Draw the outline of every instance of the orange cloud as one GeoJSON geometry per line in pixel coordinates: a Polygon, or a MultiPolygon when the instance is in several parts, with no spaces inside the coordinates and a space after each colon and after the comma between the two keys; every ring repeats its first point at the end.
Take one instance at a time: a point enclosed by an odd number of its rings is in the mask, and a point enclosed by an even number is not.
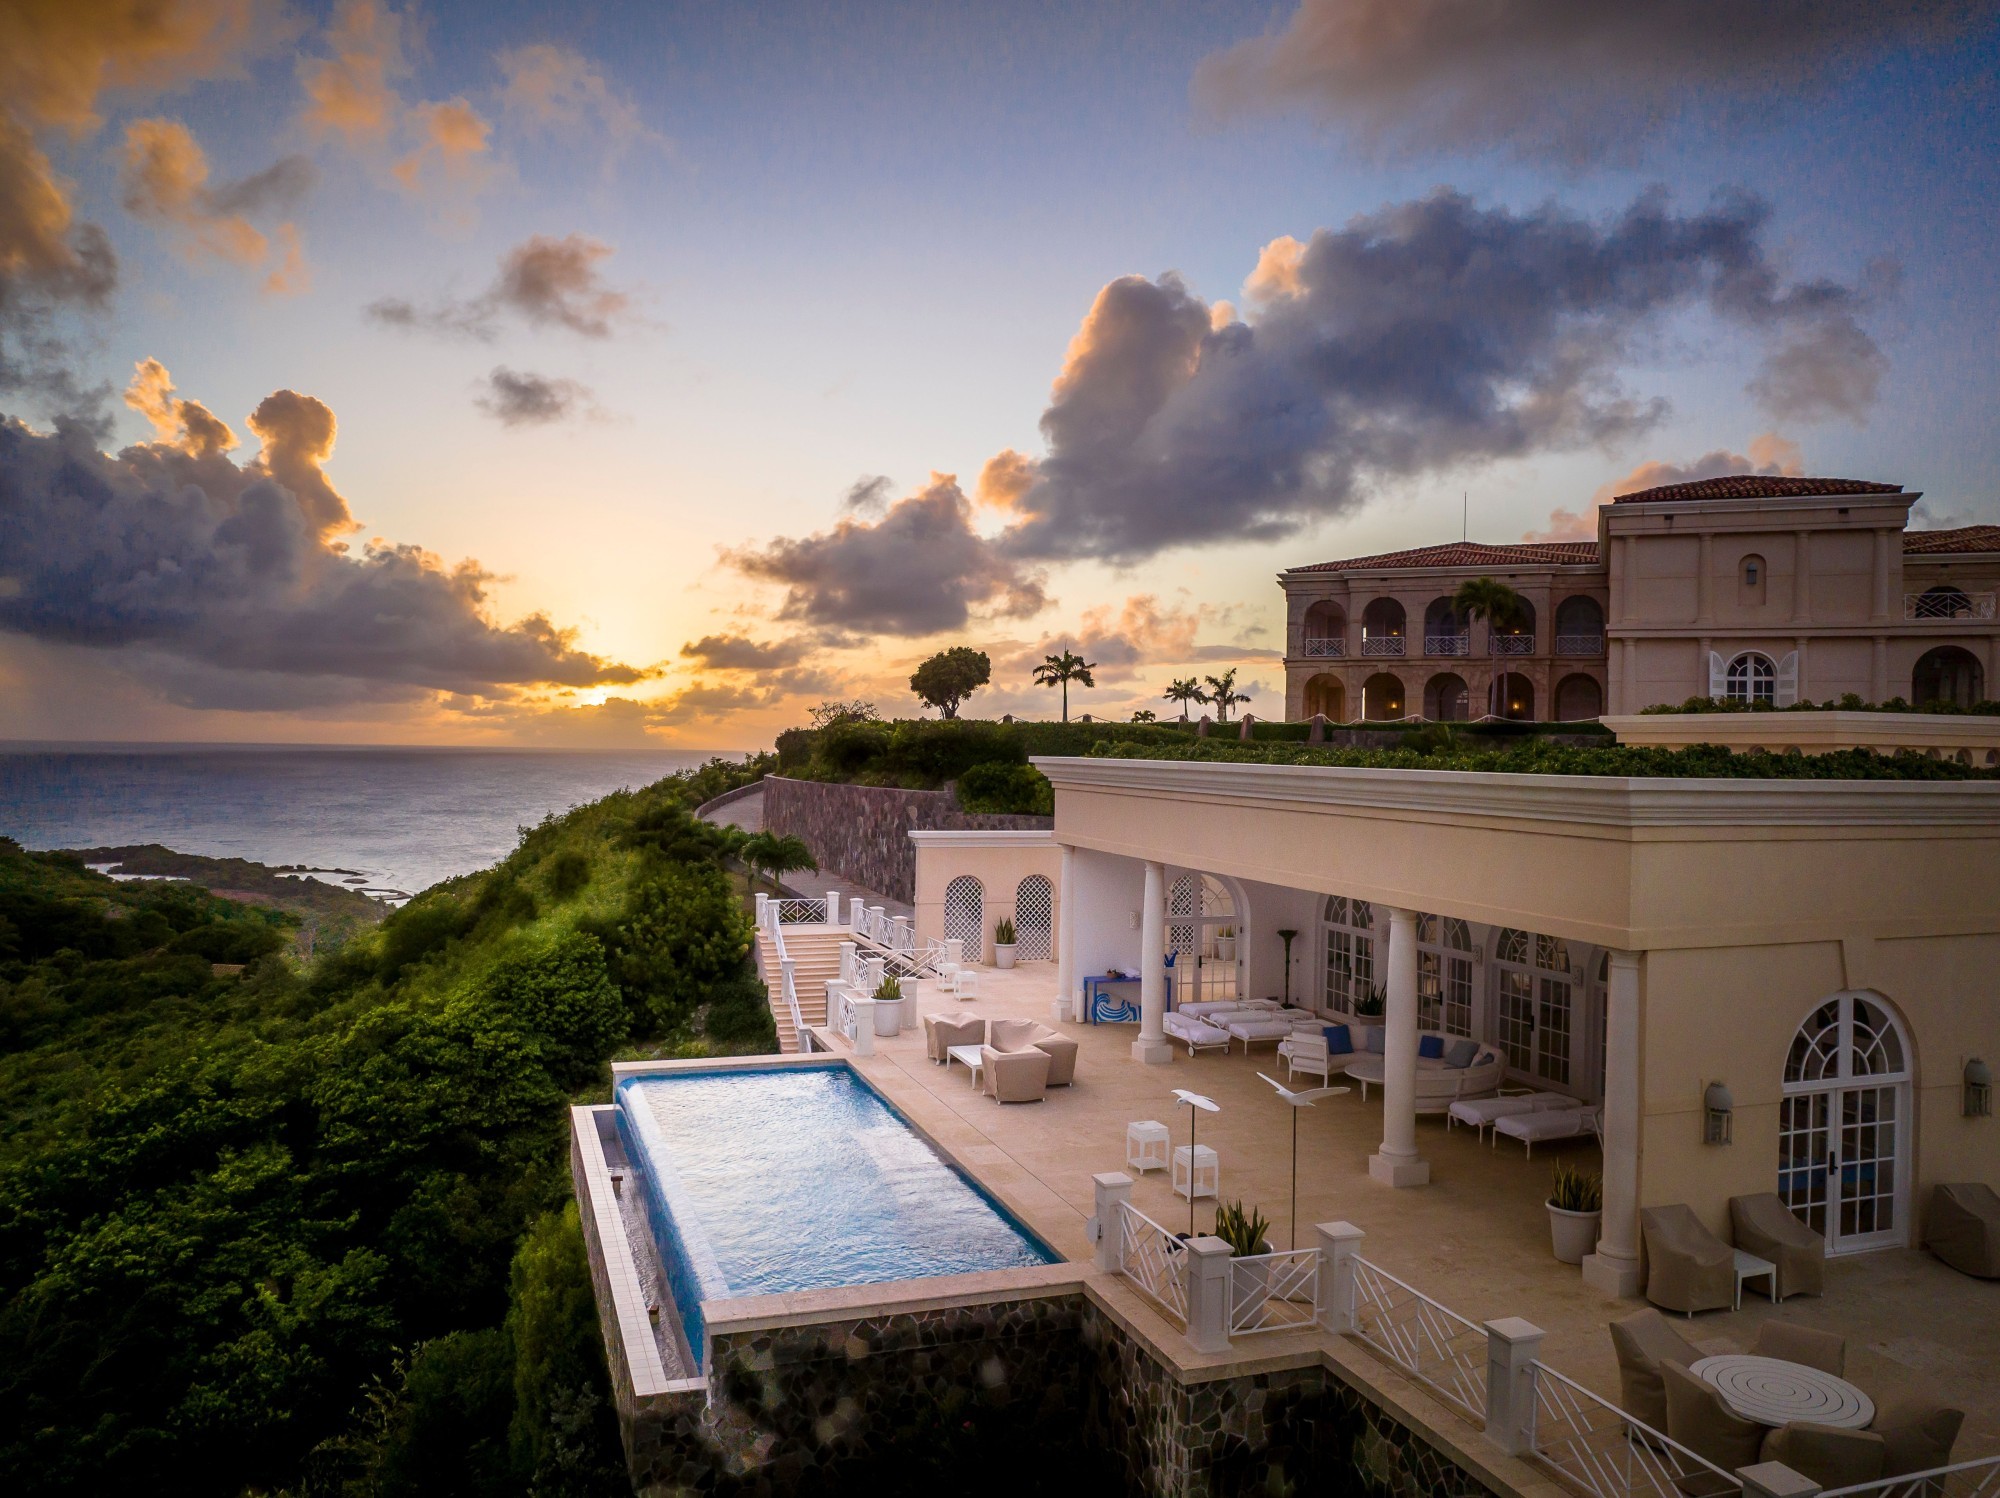
{"type": "Polygon", "coordinates": [[[207,184],[210,171],[205,154],[184,125],[163,119],[141,119],[127,125],[120,172],[124,206],[137,217],[175,226],[184,231],[182,244],[190,259],[208,255],[245,265],[260,263],[268,250],[267,238],[240,215],[215,211],[207,184]]]}
{"type": "Polygon", "coordinates": [[[238,445],[238,439],[225,422],[216,417],[197,401],[174,398],[175,386],[165,366],[155,358],[147,358],[136,362],[134,376],[123,395],[126,405],[148,418],[160,442],[196,458],[227,452],[238,445]]]}
{"type": "Polygon", "coordinates": [[[337,134],[354,143],[383,139],[398,121],[402,102],[390,80],[406,72],[402,15],[372,0],[346,0],[326,33],[332,56],[300,61],[297,71],[308,101],[301,120],[315,132],[337,134]]]}
{"type": "Polygon", "coordinates": [[[409,193],[423,192],[427,171],[434,166],[447,182],[476,189],[484,183],[483,162],[492,128],[463,97],[417,105],[407,112],[406,125],[416,133],[417,146],[391,168],[393,176],[409,193]]]}
{"type": "Polygon", "coordinates": [[[998,509],[1010,509],[1034,482],[1036,469],[1034,461],[1016,450],[1009,448],[1001,451],[984,464],[975,485],[975,500],[980,505],[998,509]]]}
{"type": "Polygon", "coordinates": [[[1298,294],[1302,288],[1299,273],[1306,246],[1293,236],[1285,235],[1272,240],[1261,249],[1257,263],[1244,284],[1244,296],[1253,301],[1265,302],[1298,294]]]}
{"type": "Polygon", "coordinates": [[[280,251],[279,263],[267,275],[262,288],[265,293],[274,296],[298,295],[309,289],[311,284],[311,271],[304,258],[302,246],[295,224],[287,221],[279,223],[275,232],[280,251]]]}
{"type": "Polygon", "coordinates": [[[643,125],[635,102],[612,88],[592,64],[570,48],[539,43],[503,51],[495,58],[504,78],[501,101],[509,113],[541,128],[571,133],[587,129],[618,144],[639,140],[662,144],[664,139],[643,125]]]}
{"type": "Polygon", "coordinates": [[[1801,446],[1773,431],[1753,438],[1747,455],[1719,449],[1682,464],[1659,460],[1642,462],[1625,475],[1599,487],[1582,513],[1559,507],[1551,512],[1547,529],[1525,533],[1522,540],[1546,542],[1594,538],[1597,510],[1617,497],[1651,488],[1734,474],[1798,475],[1804,472],[1801,446]]]}
{"type": "Polygon", "coordinates": [[[264,445],[249,469],[267,475],[293,493],[301,511],[322,540],[358,529],[345,501],[322,470],[334,451],[337,424],[332,409],[316,398],[284,388],[266,397],[249,416],[249,425],[264,445]]]}

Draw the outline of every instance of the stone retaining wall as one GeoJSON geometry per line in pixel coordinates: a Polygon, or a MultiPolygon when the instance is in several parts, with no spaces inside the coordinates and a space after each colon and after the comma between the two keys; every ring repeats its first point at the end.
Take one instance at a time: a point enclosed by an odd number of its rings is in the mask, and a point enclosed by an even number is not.
{"type": "Polygon", "coordinates": [[[961,809],[952,790],[927,791],[816,782],[767,775],[764,779],[763,826],[776,835],[795,835],[804,840],[825,874],[838,875],[908,904],[915,900],[915,850],[907,833],[922,830],[1047,830],[1054,824],[1051,817],[968,813],[961,809]]]}

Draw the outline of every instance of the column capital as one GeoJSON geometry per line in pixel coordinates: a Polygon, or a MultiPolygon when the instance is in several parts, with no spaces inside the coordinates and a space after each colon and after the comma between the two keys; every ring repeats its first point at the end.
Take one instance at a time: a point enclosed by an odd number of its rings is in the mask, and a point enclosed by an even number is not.
{"type": "Polygon", "coordinates": [[[1638,967],[1644,953],[1608,947],[1607,952],[1609,967],[1621,970],[1632,970],[1638,967]]]}

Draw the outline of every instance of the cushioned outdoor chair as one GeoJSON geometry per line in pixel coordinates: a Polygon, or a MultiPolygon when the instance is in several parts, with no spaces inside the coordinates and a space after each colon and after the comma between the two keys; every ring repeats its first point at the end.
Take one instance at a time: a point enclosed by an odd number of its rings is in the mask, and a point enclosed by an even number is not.
{"type": "Polygon", "coordinates": [[[1776,1265],[1775,1298],[1782,1299],[1797,1293],[1823,1294],[1825,1243],[1823,1236],[1800,1221],[1774,1192],[1730,1198],[1730,1213],[1735,1246],[1776,1265]]]}
{"type": "Polygon", "coordinates": [[[1942,1262],[1969,1275],[1985,1278],[2000,1278],[2000,1198],[1990,1186],[1978,1182],[1936,1185],[1931,1196],[1924,1243],[1942,1262]]]}
{"type": "Polygon", "coordinates": [[[1886,1448],[1884,1437],[1873,1432],[1807,1422],[1793,1422],[1771,1431],[1763,1441],[1759,1459],[1763,1462],[1778,1462],[1816,1483],[1822,1490],[1871,1483],[1883,1476],[1886,1448]]]}
{"type": "Polygon", "coordinates": [[[993,1019],[989,1025],[987,1043],[1002,1051],[1017,1051],[1025,1049],[1031,1045],[1034,1032],[1045,1027],[1034,1019],[993,1019]]]}
{"type": "Polygon", "coordinates": [[[1886,1442],[1882,1477],[1896,1477],[1938,1469],[1951,1464],[1953,1446],[1964,1419],[1963,1410],[1938,1404],[1925,1396],[1912,1394],[1878,1399],[1875,1419],[1869,1428],[1886,1442]]]}
{"type": "Polygon", "coordinates": [[[1050,1056],[1050,1064],[1047,1086],[1070,1086],[1074,1080],[1079,1045],[1075,1040],[1050,1027],[1037,1024],[1030,1043],[1050,1056]]]}
{"type": "Polygon", "coordinates": [[[1043,1100],[1052,1060],[1047,1052],[1032,1047],[1019,1051],[1001,1051],[987,1045],[982,1047],[981,1091],[1002,1103],[1038,1102],[1043,1100]]]}
{"type": "Polygon", "coordinates": [[[1301,1072],[1317,1077],[1323,1086],[1328,1080],[1332,1062],[1329,1054],[1327,1037],[1322,1033],[1295,1033],[1278,1044],[1278,1055],[1286,1064],[1288,1085],[1301,1072]]]}
{"type": "Polygon", "coordinates": [[[948,1061],[948,1050],[955,1046],[983,1044],[985,1040],[986,1022],[976,1016],[962,1012],[947,1012],[923,1016],[926,1038],[927,1053],[933,1062],[945,1065],[948,1061]]]}
{"type": "Polygon", "coordinates": [[[1685,1204],[1641,1209],[1640,1218],[1648,1268],[1645,1296],[1652,1304],[1687,1315],[1703,1310],[1733,1308],[1735,1293],[1734,1251],[1714,1236],[1685,1204]]]}
{"type": "Polygon", "coordinates": [[[1619,1366],[1623,1407],[1657,1432],[1667,1430],[1667,1412],[1661,1366],[1667,1362],[1686,1368],[1703,1355],[1677,1334],[1660,1312],[1650,1307],[1611,1323],[1609,1329],[1619,1366]]]}
{"type": "Polygon", "coordinates": [[[1752,1349],[1752,1354],[1812,1367],[1839,1377],[1844,1373],[1844,1339],[1836,1334],[1778,1321],[1767,1321],[1759,1325],[1752,1349]]]}
{"type": "MultiPolygon", "coordinates": [[[[1728,1473],[1759,1463],[1767,1427],[1736,1415],[1713,1387],[1676,1363],[1661,1364],[1667,1410],[1667,1436],[1728,1473]]],[[[1709,1498],[1712,1494],[1740,1491],[1740,1484],[1715,1478],[1713,1484],[1696,1479],[1691,1487],[1684,1478],[1681,1489],[1697,1498],[1709,1498]]]]}

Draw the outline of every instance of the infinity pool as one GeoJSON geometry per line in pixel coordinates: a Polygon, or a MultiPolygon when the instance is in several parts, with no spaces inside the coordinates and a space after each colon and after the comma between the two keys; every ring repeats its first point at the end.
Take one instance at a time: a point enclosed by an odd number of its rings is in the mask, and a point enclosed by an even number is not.
{"type": "Polygon", "coordinates": [[[836,1064],[754,1070],[685,1071],[628,1078],[617,1087],[619,1118],[630,1160],[642,1176],[665,1270],[691,1352],[705,1358],[701,1300],[886,1282],[1059,1262],[1059,1257],[933,1148],[848,1065],[836,1064]]]}

